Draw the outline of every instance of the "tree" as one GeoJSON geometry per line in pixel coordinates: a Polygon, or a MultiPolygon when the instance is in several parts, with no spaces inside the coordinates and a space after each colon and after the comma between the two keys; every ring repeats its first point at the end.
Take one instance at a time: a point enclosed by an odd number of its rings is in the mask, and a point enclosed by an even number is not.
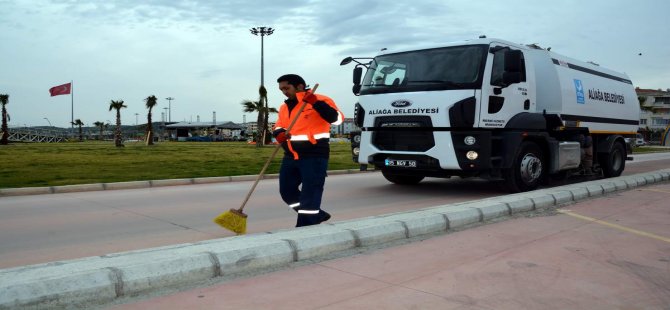
{"type": "Polygon", "coordinates": [[[79,137],[79,141],[81,142],[83,141],[82,126],[85,124],[79,119],[77,119],[73,122],[70,123],[73,125],[78,126],[79,137]]]}
{"type": "Polygon", "coordinates": [[[152,118],[152,112],[151,114],[152,109],[157,103],[157,99],[153,94],[145,99],[146,105],[146,106],[149,110],[148,112],[147,133],[147,145],[153,145],[153,139],[152,118]]]}
{"type": "Polygon", "coordinates": [[[268,117],[269,113],[278,113],[277,109],[267,107],[267,91],[262,85],[259,89],[259,93],[260,97],[258,101],[254,101],[246,100],[241,102],[244,108],[243,111],[249,113],[258,112],[257,123],[257,130],[254,137],[257,147],[261,147],[264,143],[264,138],[267,136],[269,139],[269,134],[265,134],[269,131],[267,124],[268,117]]]}
{"type": "Polygon", "coordinates": [[[109,111],[116,110],[116,117],[115,140],[115,146],[118,147],[123,147],[122,140],[121,124],[121,120],[120,109],[128,107],[125,105],[123,100],[118,100],[116,101],[112,100],[109,107],[109,111]]]}
{"type": "Polygon", "coordinates": [[[94,126],[98,127],[100,130],[99,140],[103,140],[104,131],[105,127],[106,127],[104,122],[96,121],[95,123],[94,121],[94,126]]]}
{"type": "Polygon", "coordinates": [[[7,145],[8,143],[8,139],[9,135],[8,130],[8,115],[6,109],[6,105],[8,104],[9,96],[8,94],[0,94],[0,103],[2,106],[2,117],[1,134],[0,145],[7,145]]]}

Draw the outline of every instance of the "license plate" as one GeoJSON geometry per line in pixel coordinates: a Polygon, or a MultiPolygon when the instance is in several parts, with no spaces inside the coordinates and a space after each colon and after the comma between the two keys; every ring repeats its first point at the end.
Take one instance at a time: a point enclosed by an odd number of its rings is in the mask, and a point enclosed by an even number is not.
{"type": "Polygon", "coordinates": [[[385,166],[392,167],[405,167],[414,168],[417,166],[415,160],[402,160],[386,159],[385,162],[385,166]]]}

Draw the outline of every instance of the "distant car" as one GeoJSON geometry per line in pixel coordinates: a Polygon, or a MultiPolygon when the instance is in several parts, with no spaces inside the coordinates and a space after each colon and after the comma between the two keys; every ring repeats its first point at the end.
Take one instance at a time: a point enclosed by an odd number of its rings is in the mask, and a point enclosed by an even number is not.
{"type": "Polygon", "coordinates": [[[642,146],[647,145],[646,141],[645,141],[643,136],[641,135],[643,134],[638,134],[636,135],[635,146],[642,146]]]}
{"type": "Polygon", "coordinates": [[[647,144],[645,140],[642,138],[636,138],[635,142],[635,146],[643,146],[647,144]]]}

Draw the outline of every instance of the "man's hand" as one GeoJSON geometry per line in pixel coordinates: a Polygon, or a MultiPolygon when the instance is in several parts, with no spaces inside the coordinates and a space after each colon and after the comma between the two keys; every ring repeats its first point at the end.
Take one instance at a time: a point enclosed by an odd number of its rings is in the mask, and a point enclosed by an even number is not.
{"type": "Polygon", "coordinates": [[[281,144],[287,141],[288,137],[286,134],[286,132],[280,132],[276,137],[277,142],[281,144]]]}
{"type": "Polygon", "coordinates": [[[307,102],[309,104],[313,104],[318,101],[317,97],[311,92],[306,92],[305,97],[304,95],[303,101],[307,102]]]}

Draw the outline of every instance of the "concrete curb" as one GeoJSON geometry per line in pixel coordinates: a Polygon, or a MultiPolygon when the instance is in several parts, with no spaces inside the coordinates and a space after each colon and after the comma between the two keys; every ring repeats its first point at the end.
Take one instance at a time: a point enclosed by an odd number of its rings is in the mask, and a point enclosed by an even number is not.
{"type": "Polygon", "coordinates": [[[284,267],[294,262],[315,258],[351,249],[452,230],[477,223],[518,213],[547,208],[670,180],[670,169],[653,172],[569,185],[530,192],[495,197],[474,201],[432,207],[406,212],[364,218],[330,224],[204,241],[121,253],[0,270],[0,309],[29,308],[67,308],[103,305],[120,298],[154,292],[164,289],[196,284],[214,278],[284,267]]]}
{"type": "MultiPolygon", "coordinates": [[[[175,179],[155,180],[135,181],[125,182],[103,183],[83,184],[59,186],[41,187],[11,188],[0,188],[0,197],[9,196],[16,196],[46,194],[66,193],[92,191],[130,189],[137,189],[155,187],[217,183],[247,181],[255,181],[258,175],[243,175],[241,176],[207,177],[201,178],[191,178],[175,179]]],[[[376,170],[362,171],[354,169],[336,170],[328,171],[329,175],[349,174],[367,172],[373,172],[376,170]]],[[[262,179],[277,179],[279,174],[267,174],[262,179]]]]}

